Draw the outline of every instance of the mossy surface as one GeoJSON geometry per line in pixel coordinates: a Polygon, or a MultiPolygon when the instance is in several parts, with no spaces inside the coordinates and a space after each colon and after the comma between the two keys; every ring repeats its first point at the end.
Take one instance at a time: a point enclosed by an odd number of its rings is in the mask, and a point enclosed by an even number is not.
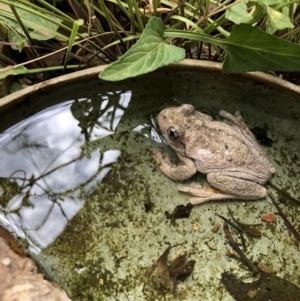
{"type": "MultiPolygon", "coordinates": [[[[172,212],[177,205],[188,203],[190,196],[177,192],[177,183],[165,177],[156,166],[152,156],[153,149],[161,147],[172,153],[165,144],[159,143],[151,122],[151,114],[165,104],[190,103],[217,118],[219,109],[224,109],[232,113],[238,109],[251,129],[256,126],[263,129],[273,142],[271,147],[263,147],[278,171],[271,183],[290,195],[299,200],[299,180],[300,168],[297,162],[300,138],[299,99],[293,95],[259,84],[213,73],[175,72],[171,74],[163,71],[119,83],[92,82],[56,91],[49,95],[32,96],[13,113],[2,117],[1,132],[21,121],[24,116],[29,118],[19,126],[9,130],[0,137],[0,193],[1,216],[7,227],[11,226],[20,237],[27,239],[28,251],[48,278],[60,284],[74,301],[89,300],[233,300],[220,281],[222,272],[230,271],[238,277],[250,277],[238,261],[227,256],[230,247],[222,230],[222,221],[217,214],[230,218],[228,207],[237,219],[244,223],[253,224],[261,222],[261,216],[276,211],[268,197],[264,200],[247,202],[233,201],[207,203],[193,208],[189,218],[172,221],[165,218],[165,211],[172,212]],[[175,297],[172,292],[157,290],[149,277],[145,276],[145,271],[169,245],[185,243],[170,252],[170,259],[186,252],[188,258],[196,261],[194,270],[190,277],[178,285],[175,297]],[[63,119],[56,119],[63,113],[63,119]]],[[[267,264],[277,271],[279,276],[299,285],[298,254],[298,245],[279,217],[274,225],[263,224],[259,229],[262,233],[261,239],[246,238],[247,255],[253,262],[267,264]]],[[[296,228],[300,229],[300,207],[285,198],[285,203],[280,205],[296,228]]],[[[205,176],[197,175],[189,181],[205,182],[205,176]]],[[[233,232],[233,236],[238,240],[238,235],[233,232]]]]}

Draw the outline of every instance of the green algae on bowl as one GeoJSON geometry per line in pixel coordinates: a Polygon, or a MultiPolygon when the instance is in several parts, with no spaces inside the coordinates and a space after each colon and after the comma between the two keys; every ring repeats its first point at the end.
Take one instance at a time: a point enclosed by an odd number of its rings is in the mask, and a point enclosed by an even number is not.
{"type": "MultiPolygon", "coordinates": [[[[217,229],[223,224],[218,214],[229,218],[232,211],[236,219],[246,224],[259,224],[262,215],[276,211],[269,197],[256,201],[231,201],[210,202],[194,207],[188,218],[172,220],[166,219],[165,212],[172,212],[176,206],[189,204],[189,196],[177,191],[177,183],[164,176],[157,167],[153,158],[153,150],[159,147],[176,157],[159,136],[151,122],[151,115],[165,104],[189,103],[215,117],[222,108],[231,113],[240,110],[247,125],[251,128],[257,127],[264,130],[272,145],[262,147],[278,172],[270,183],[298,200],[300,166],[297,162],[300,138],[300,98],[297,94],[214,72],[174,71],[170,74],[162,69],[154,73],[118,83],[106,83],[97,81],[81,84],[73,84],[47,94],[43,93],[30,96],[23,104],[1,115],[0,134],[0,223],[17,234],[28,246],[28,251],[48,278],[60,284],[74,301],[85,300],[234,300],[221,283],[221,275],[228,270],[237,277],[248,277],[249,273],[243,270],[240,263],[226,255],[230,248],[222,231],[217,229]],[[183,282],[178,283],[175,296],[170,290],[162,292],[151,286],[144,293],[143,288],[148,281],[145,272],[170,244],[183,243],[171,253],[172,258],[185,254],[196,262],[193,273],[183,282]]],[[[255,262],[272,266],[278,275],[299,286],[298,246],[279,217],[273,227],[265,224],[258,230],[263,234],[259,239],[246,238],[247,255],[255,262]]],[[[281,207],[292,219],[295,226],[299,227],[300,208],[287,200],[281,207]]],[[[194,181],[205,182],[205,176],[197,175],[186,183],[194,181]]]]}

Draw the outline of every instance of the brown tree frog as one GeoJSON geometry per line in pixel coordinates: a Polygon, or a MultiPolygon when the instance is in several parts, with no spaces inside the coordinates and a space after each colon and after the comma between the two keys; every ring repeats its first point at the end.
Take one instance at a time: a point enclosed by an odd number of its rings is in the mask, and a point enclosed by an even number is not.
{"type": "Polygon", "coordinates": [[[239,112],[234,115],[222,110],[219,114],[224,121],[216,121],[210,116],[198,111],[190,104],[184,104],[177,107],[167,107],[161,110],[157,117],[157,124],[165,140],[175,151],[180,161],[178,165],[172,164],[169,156],[158,149],[154,151],[154,157],[161,171],[170,178],[177,181],[187,180],[197,172],[207,175],[207,180],[210,185],[206,187],[198,184],[190,185],[179,185],[178,190],[188,192],[194,196],[189,202],[196,204],[212,200],[234,199],[253,200],[267,196],[267,190],[263,185],[276,173],[275,169],[266,156],[253,135],[244,122],[239,112]]]}

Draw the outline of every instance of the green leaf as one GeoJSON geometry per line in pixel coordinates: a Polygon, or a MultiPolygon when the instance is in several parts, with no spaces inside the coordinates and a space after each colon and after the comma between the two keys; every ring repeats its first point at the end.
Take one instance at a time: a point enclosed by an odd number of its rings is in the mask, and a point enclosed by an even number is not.
{"type": "Polygon", "coordinates": [[[266,8],[267,16],[267,32],[271,34],[273,34],[275,31],[280,30],[287,28],[294,28],[294,26],[291,22],[289,17],[286,15],[272,8],[267,6],[266,8]]]}
{"type": "Polygon", "coordinates": [[[266,6],[277,4],[282,2],[282,0],[251,0],[254,2],[261,4],[262,6],[264,5],[268,5],[266,6]]]}
{"type": "Polygon", "coordinates": [[[69,39],[68,46],[64,61],[64,72],[67,66],[73,45],[73,43],[76,37],[79,27],[83,25],[84,24],[84,20],[83,19],[79,19],[75,21],[74,20],[72,31],[69,39]]]}
{"type": "Polygon", "coordinates": [[[23,88],[19,82],[14,81],[13,83],[12,81],[12,83],[9,90],[9,94],[16,92],[23,89],[23,88]]]}
{"type": "MultiPolygon", "coordinates": [[[[15,8],[20,18],[30,35],[32,39],[44,41],[49,39],[56,38],[60,40],[66,41],[67,39],[65,36],[57,32],[59,26],[58,24],[62,23],[62,20],[46,13],[42,14],[28,6],[18,3],[18,7],[15,8]]],[[[7,26],[8,30],[8,36],[10,42],[19,44],[24,40],[25,36],[24,32],[22,28],[17,21],[9,6],[0,2],[0,20],[3,20],[7,26]]],[[[18,46],[15,46],[14,49],[18,50],[18,46]]],[[[14,5],[14,2],[11,3],[14,5]]]]}
{"type": "Polygon", "coordinates": [[[18,66],[14,67],[15,66],[11,66],[1,69],[0,70],[0,80],[5,78],[6,77],[10,75],[15,75],[24,74],[28,73],[28,69],[26,67],[22,66],[18,66]]]}
{"type": "Polygon", "coordinates": [[[235,25],[230,35],[227,39],[221,39],[212,37],[206,34],[172,29],[165,30],[165,36],[172,38],[179,38],[191,40],[207,42],[218,46],[224,49],[226,53],[226,57],[223,66],[223,73],[236,73],[252,71],[300,71],[300,45],[283,40],[264,32],[256,27],[244,24],[239,25],[235,25]]]}
{"type": "Polygon", "coordinates": [[[227,9],[225,13],[225,17],[229,20],[235,23],[235,24],[239,24],[244,23],[244,24],[249,23],[253,20],[253,17],[249,14],[247,10],[248,10],[246,3],[242,2],[239,3],[227,9]]]}
{"type": "Polygon", "coordinates": [[[300,71],[300,45],[289,42],[278,38],[272,35],[266,33],[255,27],[248,25],[239,25],[234,27],[230,37],[223,41],[218,41],[218,45],[226,51],[226,57],[223,66],[223,73],[235,73],[253,71],[300,71]]]}
{"type": "Polygon", "coordinates": [[[23,39],[19,44],[18,46],[19,52],[20,54],[22,52],[26,44],[26,40],[23,39]]]}
{"type": "Polygon", "coordinates": [[[158,68],[172,63],[181,61],[185,56],[185,50],[176,46],[167,44],[164,39],[163,24],[160,18],[156,17],[152,17],[149,21],[140,38],[119,60],[111,64],[100,73],[99,77],[104,80],[116,81],[139,75],[156,70],[158,68]]]}

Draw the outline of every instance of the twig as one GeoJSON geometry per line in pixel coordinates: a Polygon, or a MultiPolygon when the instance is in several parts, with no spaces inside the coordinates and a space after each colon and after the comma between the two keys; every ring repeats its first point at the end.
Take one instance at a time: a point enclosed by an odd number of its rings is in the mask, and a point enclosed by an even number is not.
{"type": "Polygon", "coordinates": [[[220,215],[218,215],[220,218],[224,220],[224,222],[239,232],[239,234],[242,244],[244,252],[246,251],[246,246],[245,239],[243,235],[243,229],[238,225],[240,224],[235,224],[228,219],[220,215]]]}
{"type": "Polygon", "coordinates": [[[281,195],[285,196],[287,198],[291,201],[298,205],[298,206],[300,205],[300,201],[293,197],[287,193],[283,191],[275,185],[270,182],[268,182],[268,185],[272,187],[275,190],[281,195]]]}
{"type": "Polygon", "coordinates": [[[241,259],[254,274],[257,274],[258,270],[242,251],[234,240],[229,230],[229,228],[227,224],[224,224],[223,228],[224,232],[228,239],[229,243],[231,246],[236,252],[240,257],[241,259]]]}
{"type": "Polygon", "coordinates": [[[274,206],[275,206],[277,210],[279,215],[280,215],[284,222],[285,226],[289,229],[296,239],[300,242],[300,235],[293,226],[287,218],[285,214],[283,212],[279,206],[276,202],[274,197],[272,193],[269,193],[271,200],[274,206]]]}

